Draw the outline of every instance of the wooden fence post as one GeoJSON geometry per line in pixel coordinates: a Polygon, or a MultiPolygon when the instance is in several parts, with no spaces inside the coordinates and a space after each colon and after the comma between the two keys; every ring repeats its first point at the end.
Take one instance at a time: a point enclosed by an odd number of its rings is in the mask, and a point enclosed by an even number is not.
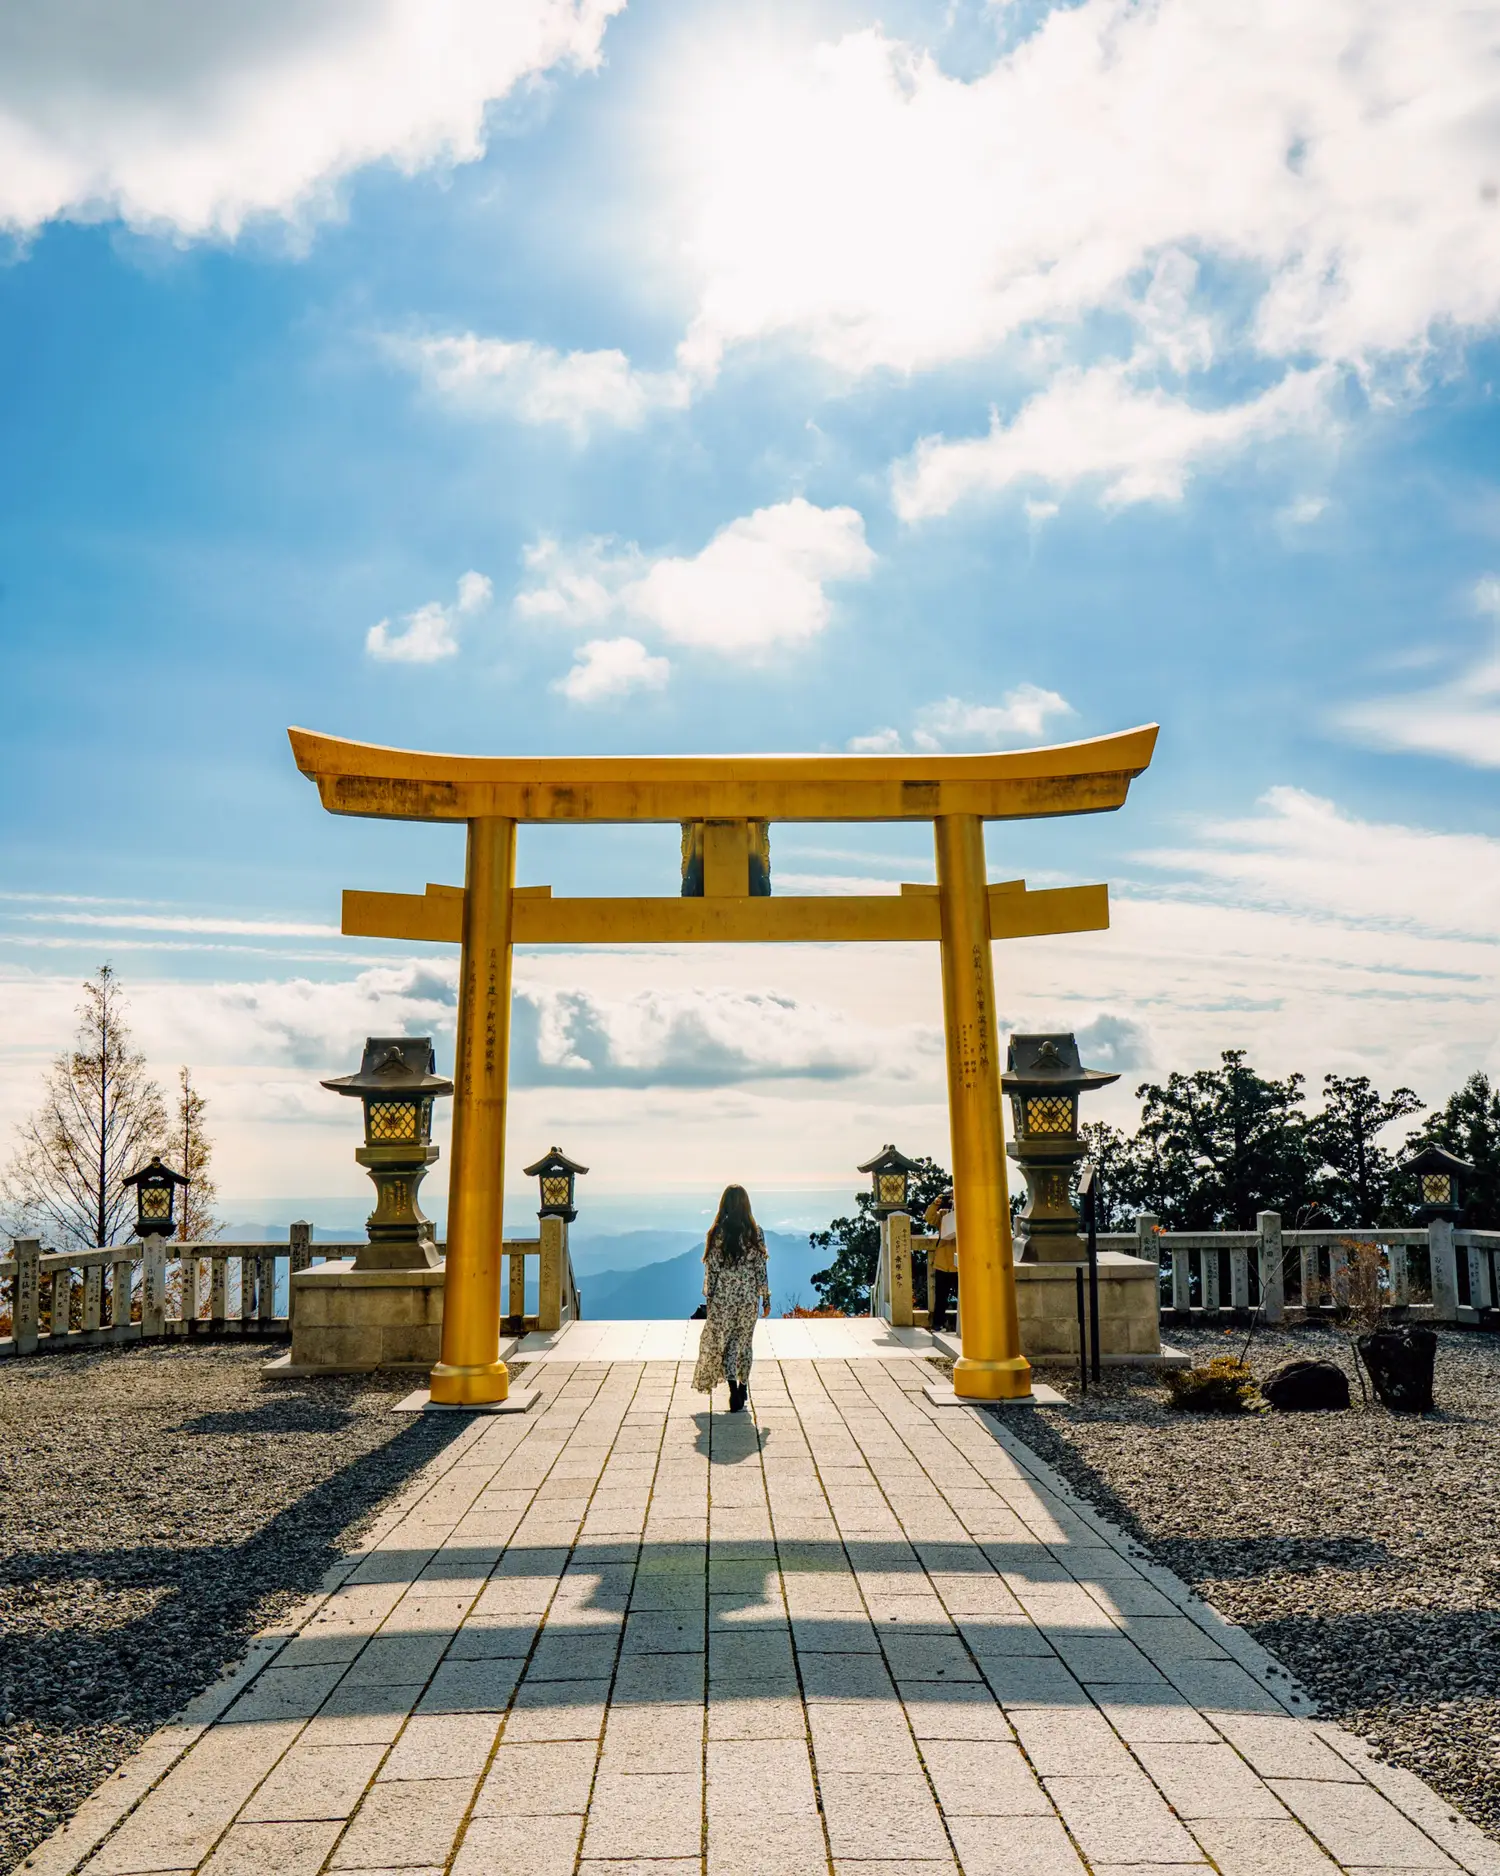
{"type": "Polygon", "coordinates": [[[102,1322],[103,1266],[95,1262],[87,1267],[84,1274],[82,1317],[81,1327],[86,1332],[99,1330],[102,1322]]]}
{"type": "Polygon", "coordinates": [[[1404,1306],[1409,1300],[1409,1277],[1407,1249],[1405,1245],[1392,1243],[1386,1247],[1391,1303],[1404,1306]]]}
{"type": "Polygon", "coordinates": [[[889,1285],[889,1322],[893,1328],[911,1328],[913,1308],[911,1244],[911,1220],[909,1215],[896,1211],[881,1221],[882,1250],[888,1259],[889,1285]]]}
{"type": "Polygon", "coordinates": [[[1280,1323],[1284,1320],[1285,1304],[1284,1268],[1280,1213],[1272,1211],[1263,1211],[1257,1214],[1257,1228],[1259,1235],[1259,1269],[1262,1318],[1268,1323],[1280,1323]]]}
{"type": "Polygon", "coordinates": [[[295,1275],[310,1268],[312,1259],[311,1242],[312,1225],[307,1221],[293,1221],[289,1228],[289,1259],[287,1305],[287,1316],[289,1329],[294,1317],[296,1291],[293,1280],[295,1275]]]}
{"type": "Polygon", "coordinates": [[[15,1263],[13,1314],[13,1330],[14,1346],[17,1354],[36,1353],[39,1341],[39,1262],[41,1251],[40,1241],[35,1239],[13,1240],[12,1253],[15,1263]]]}
{"type": "Polygon", "coordinates": [[[562,1267],[564,1232],[564,1220],[555,1216],[542,1216],[540,1220],[539,1254],[540,1270],[539,1274],[538,1329],[543,1331],[556,1330],[561,1327],[562,1288],[562,1267]]]}
{"type": "Polygon", "coordinates": [[[143,1337],[160,1337],[166,1333],[166,1242],[161,1236],[152,1235],[142,1242],[141,1332],[143,1337]]]}
{"type": "Polygon", "coordinates": [[[134,1257],[113,1259],[111,1266],[112,1275],[110,1294],[110,1329],[114,1340],[123,1340],[129,1335],[131,1326],[134,1277],[134,1257]]]}
{"type": "Polygon", "coordinates": [[[1428,1227],[1431,1297],[1434,1321],[1453,1322],[1458,1319],[1458,1295],[1453,1223],[1447,1219],[1433,1219],[1428,1227]]]}

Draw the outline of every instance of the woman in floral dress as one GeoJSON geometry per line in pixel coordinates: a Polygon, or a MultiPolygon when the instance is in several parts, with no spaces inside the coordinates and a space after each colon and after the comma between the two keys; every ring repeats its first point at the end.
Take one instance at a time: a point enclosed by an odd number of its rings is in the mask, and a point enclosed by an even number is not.
{"type": "Polygon", "coordinates": [[[710,1394],[721,1381],[728,1381],[730,1412],[740,1412],[745,1408],[752,1358],[752,1341],[757,1314],[770,1315],[766,1245],[753,1214],[747,1192],[737,1184],[725,1188],[713,1225],[707,1236],[704,1256],[707,1309],[693,1381],[694,1389],[710,1394]]]}

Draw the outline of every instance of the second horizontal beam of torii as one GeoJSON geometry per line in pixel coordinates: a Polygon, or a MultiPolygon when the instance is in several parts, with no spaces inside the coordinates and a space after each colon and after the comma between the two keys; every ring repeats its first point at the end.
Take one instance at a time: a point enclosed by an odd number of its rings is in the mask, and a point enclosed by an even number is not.
{"type": "MultiPolygon", "coordinates": [[[[935,942],[940,939],[940,901],[936,886],[903,884],[899,895],[752,897],[746,896],[553,898],[550,887],[517,887],[513,899],[513,942],[518,945],[572,945],[724,943],[935,942]]],[[[458,944],[463,936],[464,891],[458,887],[430,884],[423,895],[350,890],[343,893],[342,928],[344,936],[458,944]]],[[[1108,888],[1101,884],[1031,891],[1019,879],[988,887],[989,935],[996,940],[1108,929],[1108,888]]]]}

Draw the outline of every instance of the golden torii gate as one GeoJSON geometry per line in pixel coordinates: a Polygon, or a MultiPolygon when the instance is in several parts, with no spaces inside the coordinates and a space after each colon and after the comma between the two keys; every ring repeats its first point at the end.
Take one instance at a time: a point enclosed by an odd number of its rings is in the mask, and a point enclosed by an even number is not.
{"type": "Polygon", "coordinates": [[[959,1272],[962,1354],[952,1376],[957,1394],[974,1399],[1025,1398],[1031,1371],[1020,1349],[1005,1162],[991,940],[1108,928],[1108,888],[1098,885],[1029,892],[1022,881],[987,884],[983,822],[1116,810],[1151,759],[1157,727],[1066,745],[984,755],[523,758],[464,757],[393,750],[290,729],[294,757],[334,814],[467,824],[465,887],[428,885],[423,895],[345,891],[342,924],[345,935],[461,943],[442,1357],[431,1376],[432,1401],[460,1406],[504,1401],[509,1373],[498,1357],[504,1148],[513,945],[527,944],[936,941],[940,943],[955,1203],[962,1244],[959,1272]],[[516,826],[521,823],[679,823],[693,837],[701,827],[702,896],[553,899],[550,887],[515,887],[516,826]],[[752,867],[768,822],[932,821],[938,885],[903,885],[899,896],[753,897],[752,867]]]}

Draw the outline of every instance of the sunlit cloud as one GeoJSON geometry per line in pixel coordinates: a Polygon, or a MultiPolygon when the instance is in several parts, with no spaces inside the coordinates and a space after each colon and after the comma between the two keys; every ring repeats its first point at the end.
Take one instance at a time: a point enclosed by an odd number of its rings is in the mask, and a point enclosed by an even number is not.
{"type": "Polygon", "coordinates": [[[527,424],[560,426],[581,439],[598,423],[632,429],[654,411],[681,409],[690,401],[691,383],[682,372],[638,372],[618,349],[563,352],[529,341],[509,341],[466,333],[387,341],[390,355],[417,372],[427,386],[451,408],[473,415],[505,414],[527,424]]]}
{"type": "Polygon", "coordinates": [[[370,628],[366,636],[366,652],[378,662],[433,663],[456,655],[459,649],[458,630],[460,622],[484,609],[492,595],[492,582],[485,576],[471,570],[460,577],[455,603],[448,606],[434,600],[405,617],[401,631],[393,633],[387,618],[370,628]]]}
{"type": "Polygon", "coordinates": [[[234,237],[255,217],[277,217],[303,223],[337,212],[337,183],[358,169],[384,160],[405,173],[473,161],[485,153],[487,108],[522,84],[554,69],[588,70],[599,63],[605,27],[624,0],[516,0],[500,8],[485,0],[297,0],[297,4],[192,8],[190,21],[175,0],[134,0],[126,13],[104,19],[90,0],[13,0],[0,19],[0,227],[29,231],[56,217],[95,220],[116,216],[135,227],[167,230],[179,237],[234,237]]]}
{"type": "MultiPolygon", "coordinates": [[[[1333,713],[1333,722],[1354,740],[1381,749],[1427,754],[1482,768],[1500,767],[1500,643],[1495,644],[1468,668],[1450,680],[1341,707],[1333,713]]],[[[1474,610],[1500,628],[1500,578],[1489,574],[1476,583],[1472,596],[1474,610]]],[[[1431,648],[1416,648],[1427,663],[1431,648]]]]}
{"type": "Polygon", "coordinates": [[[823,632],[833,616],[829,585],[867,577],[875,564],[860,514],[848,507],[823,509],[798,496],[728,523],[697,554],[649,556],[637,546],[596,539],[567,546],[547,539],[534,544],[525,554],[528,579],[515,598],[515,611],[524,619],[587,626],[617,620],[650,630],[670,642],[756,662],[774,649],[801,644],[823,632]]]}

